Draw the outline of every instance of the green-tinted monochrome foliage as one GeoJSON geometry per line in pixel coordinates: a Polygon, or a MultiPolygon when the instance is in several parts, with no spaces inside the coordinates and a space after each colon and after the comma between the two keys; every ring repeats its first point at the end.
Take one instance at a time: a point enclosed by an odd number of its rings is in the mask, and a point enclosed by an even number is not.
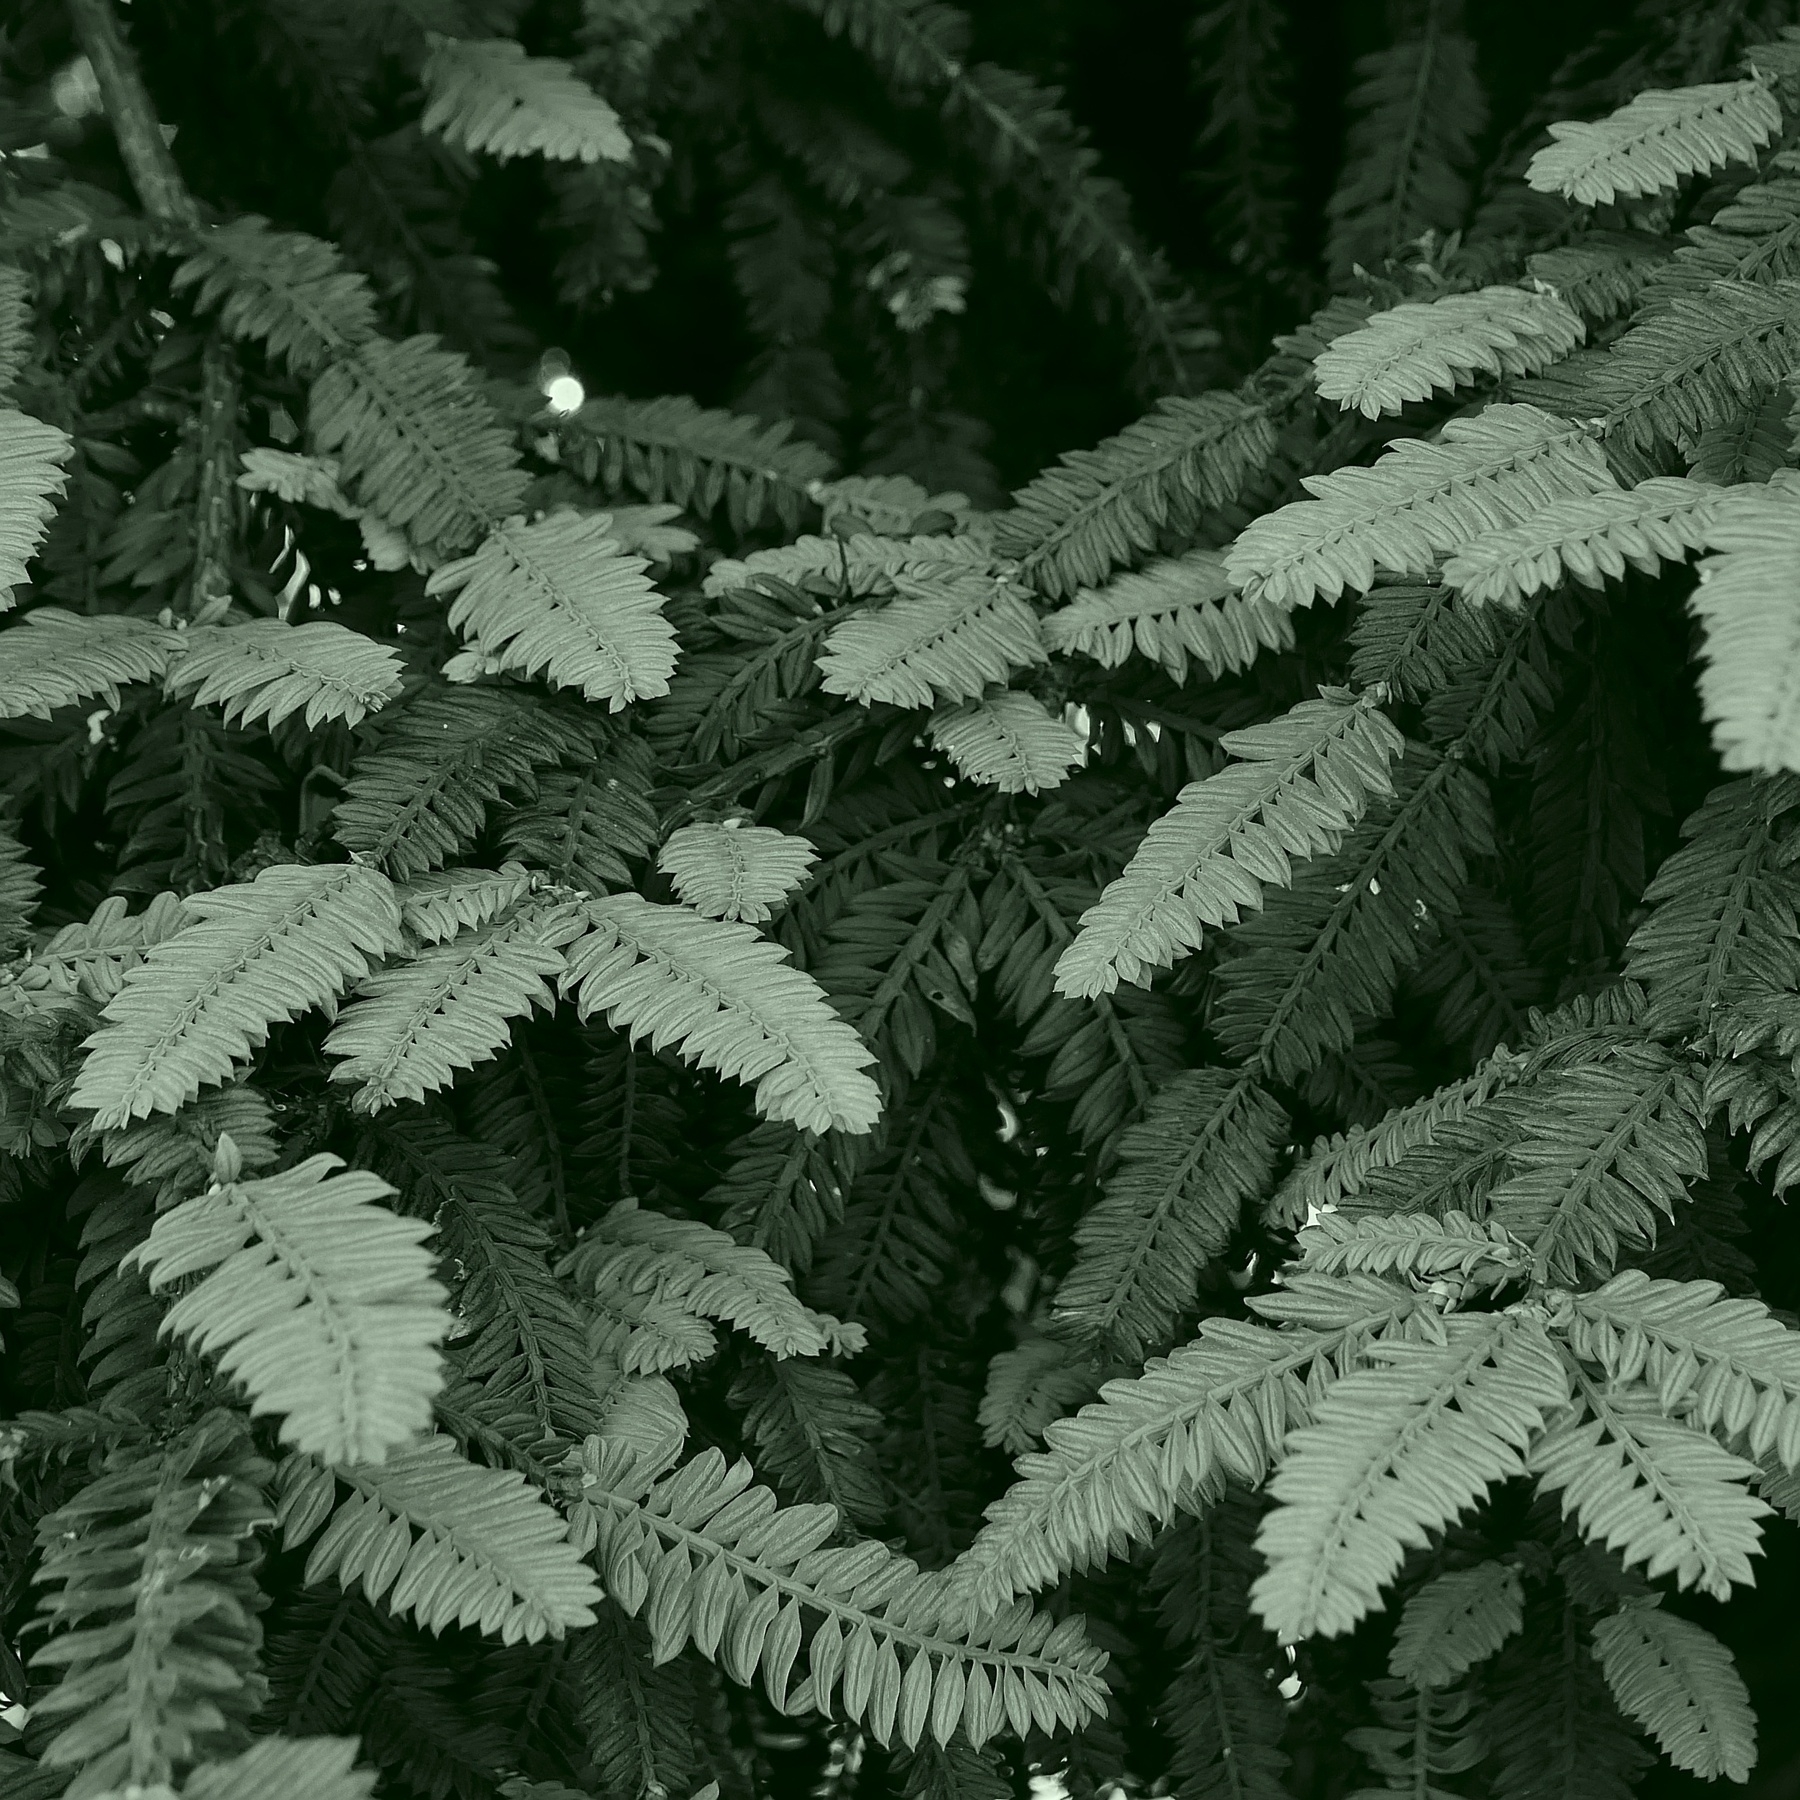
{"type": "Polygon", "coordinates": [[[1776,1800],[1800,1768],[1788,1644],[1800,1587],[1800,1257],[1782,1198],[1800,1185],[1800,33],[1787,0],[1659,0],[1508,15],[1452,0],[973,9],[920,0],[23,1],[0,46],[0,1800],[1123,1800],[1620,1800],[1723,1780],[1776,1800]]]}

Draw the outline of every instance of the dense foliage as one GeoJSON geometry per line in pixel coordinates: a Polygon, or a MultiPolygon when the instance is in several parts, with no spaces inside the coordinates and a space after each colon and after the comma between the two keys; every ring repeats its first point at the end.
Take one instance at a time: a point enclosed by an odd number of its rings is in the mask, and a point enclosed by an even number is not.
{"type": "Polygon", "coordinates": [[[1165,1794],[1188,1800],[1605,1800],[1723,1780],[1790,1794],[1800,1756],[1784,1630],[1800,1592],[1800,1262],[1781,1196],[1800,1180],[1800,29],[1786,0],[1665,0],[1584,16],[1428,0],[1334,12],[1276,1],[963,14],[931,0],[21,0],[0,33],[0,1782],[3,1800],[675,1800],[1165,1794]],[[1192,180],[1143,184],[1157,253],[1050,75],[1084,80],[1122,166],[1173,153],[1192,180]],[[1192,98],[1119,52],[1132,33],[1191,57],[1192,98]]]}

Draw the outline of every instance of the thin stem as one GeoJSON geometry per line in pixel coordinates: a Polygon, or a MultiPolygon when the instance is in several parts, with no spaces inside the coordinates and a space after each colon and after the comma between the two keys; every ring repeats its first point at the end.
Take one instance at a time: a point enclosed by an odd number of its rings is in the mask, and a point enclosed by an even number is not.
{"type": "Polygon", "coordinates": [[[66,0],[77,39],[93,69],[124,163],[146,213],[154,218],[194,229],[202,220],[165,141],[135,59],[122,34],[110,0],[66,0]]]}

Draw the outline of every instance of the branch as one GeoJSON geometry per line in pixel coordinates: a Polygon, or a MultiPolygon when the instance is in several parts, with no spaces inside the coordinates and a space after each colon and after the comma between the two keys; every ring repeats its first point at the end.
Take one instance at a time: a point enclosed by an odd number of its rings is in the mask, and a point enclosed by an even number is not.
{"type": "Polygon", "coordinates": [[[135,60],[122,35],[109,0],[68,0],[69,13],[78,42],[90,61],[125,165],[145,211],[154,218],[191,228],[200,225],[199,211],[185,184],[164,138],[135,60]]]}

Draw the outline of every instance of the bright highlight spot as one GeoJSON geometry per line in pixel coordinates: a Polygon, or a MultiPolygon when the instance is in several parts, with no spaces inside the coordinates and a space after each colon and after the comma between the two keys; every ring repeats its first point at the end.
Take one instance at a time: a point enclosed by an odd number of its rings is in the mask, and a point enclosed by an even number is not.
{"type": "Polygon", "coordinates": [[[584,402],[585,390],[580,380],[572,375],[565,374],[556,377],[546,385],[545,392],[550,409],[558,413],[569,414],[578,410],[584,402]]]}

